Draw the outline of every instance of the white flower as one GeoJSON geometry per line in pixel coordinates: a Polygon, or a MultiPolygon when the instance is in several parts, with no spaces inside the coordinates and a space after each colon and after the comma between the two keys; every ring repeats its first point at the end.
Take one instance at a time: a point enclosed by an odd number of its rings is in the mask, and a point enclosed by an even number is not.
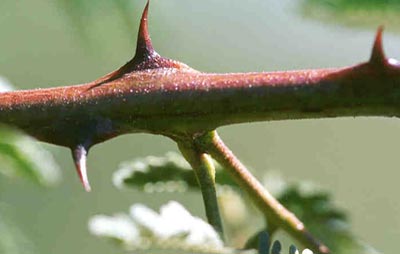
{"type": "Polygon", "coordinates": [[[157,249],[172,249],[176,248],[180,249],[191,250],[195,252],[202,250],[225,251],[223,244],[219,236],[211,226],[199,218],[193,216],[180,204],[173,200],[160,208],[160,214],[144,205],[140,204],[133,205],[130,209],[130,216],[126,214],[121,214],[112,216],[98,215],[91,218],[88,224],[91,233],[98,236],[120,240],[126,249],[132,250],[137,249],[149,249],[153,248],[157,249]]]}
{"type": "Polygon", "coordinates": [[[89,230],[92,234],[99,236],[104,236],[112,238],[117,239],[127,244],[131,244],[137,242],[139,239],[139,231],[134,223],[129,216],[121,214],[117,214],[119,215],[112,216],[98,215],[94,216],[90,219],[88,224],[89,230]]]}
{"type": "Polygon", "coordinates": [[[199,218],[193,216],[180,204],[174,201],[171,201],[160,208],[160,214],[143,205],[139,204],[133,205],[130,210],[130,213],[134,221],[139,225],[147,230],[155,236],[162,239],[185,236],[185,243],[192,245],[199,245],[206,244],[215,247],[222,247],[223,243],[213,228],[208,224],[199,218]]]}

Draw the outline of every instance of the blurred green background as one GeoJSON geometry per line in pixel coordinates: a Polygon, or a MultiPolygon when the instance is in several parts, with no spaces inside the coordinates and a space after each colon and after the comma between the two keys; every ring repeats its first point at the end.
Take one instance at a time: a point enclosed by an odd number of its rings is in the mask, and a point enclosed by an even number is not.
{"type": "MultiPolygon", "coordinates": [[[[182,61],[199,70],[210,72],[266,71],[334,67],[351,65],[368,59],[376,27],[381,24],[386,24],[384,44],[388,56],[400,58],[400,35],[392,20],[387,19],[388,15],[362,17],[367,25],[374,18],[374,25],[349,26],[334,17],[329,9],[304,9],[315,7],[302,1],[286,0],[253,0],[249,1],[227,0],[212,1],[152,0],[149,15],[150,30],[155,48],[164,56],[182,61]],[[315,15],[306,15],[317,10],[327,12],[331,19],[315,19],[315,15]]],[[[400,166],[400,120],[384,118],[338,118],[340,119],[284,121],[244,124],[221,128],[219,132],[234,152],[260,176],[267,170],[279,170],[286,178],[312,181],[332,192],[339,207],[349,210],[354,233],[363,240],[385,253],[392,253],[400,236],[399,170],[400,166]]],[[[119,67],[131,58],[134,51],[138,23],[145,1],[101,0],[84,1],[85,5],[75,5],[78,1],[58,0],[0,0],[0,75],[6,77],[19,88],[29,88],[59,86],[90,81],[119,67]]],[[[0,177],[0,210],[15,223],[23,235],[24,253],[117,253],[113,245],[89,235],[87,221],[92,214],[125,211],[130,204],[141,202],[156,208],[172,199],[180,201],[192,212],[204,217],[202,199],[198,193],[180,194],[144,194],[134,191],[119,191],[111,184],[111,175],[121,161],[145,155],[162,155],[171,150],[177,151],[176,145],[165,137],[135,134],[120,137],[92,149],[89,158],[89,175],[94,191],[85,193],[79,183],[69,150],[47,145],[63,169],[63,182],[58,186],[49,190],[24,180],[0,177]]]]}

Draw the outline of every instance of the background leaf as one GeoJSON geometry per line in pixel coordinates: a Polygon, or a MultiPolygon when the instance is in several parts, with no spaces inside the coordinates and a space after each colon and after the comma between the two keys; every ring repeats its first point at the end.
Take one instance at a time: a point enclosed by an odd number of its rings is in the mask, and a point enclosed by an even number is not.
{"type": "Polygon", "coordinates": [[[26,237],[23,232],[19,229],[11,215],[11,211],[9,206],[5,205],[4,203],[0,203],[0,253],[11,254],[30,254],[35,253],[33,244],[26,237]]]}
{"type": "Polygon", "coordinates": [[[308,183],[303,185],[298,183],[289,185],[278,198],[281,203],[296,215],[299,219],[305,223],[309,230],[327,245],[328,245],[333,253],[379,253],[371,247],[360,242],[351,232],[350,227],[346,213],[342,210],[334,206],[332,200],[331,195],[327,192],[313,186],[308,183]]]}
{"type": "MultiPolygon", "coordinates": [[[[143,158],[139,158],[129,161],[121,163],[119,167],[113,176],[113,184],[119,188],[135,188],[147,192],[182,192],[191,189],[199,189],[195,175],[189,164],[185,160],[182,156],[176,153],[170,152],[163,156],[159,157],[153,156],[148,156],[143,158]]],[[[220,166],[216,163],[216,179],[219,185],[226,185],[237,186],[220,166]]]]}
{"type": "Polygon", "coordinates": [[[347,26],[369,27],[376,28],[378,24],[383,24],[391,30],[394,31],[399,32],[398,24],[400,20],[399,16],[400,8],[400,0],[322,0],[307,0],[302,2],[302,12],[306,17],[310,17],[314,19],[326,21],[332,23],[341,23],[347,26]]]}

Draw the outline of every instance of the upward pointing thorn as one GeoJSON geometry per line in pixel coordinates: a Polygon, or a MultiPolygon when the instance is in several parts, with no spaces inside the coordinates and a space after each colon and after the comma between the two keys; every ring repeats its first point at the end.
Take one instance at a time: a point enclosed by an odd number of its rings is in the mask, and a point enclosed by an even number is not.
{"type": "Polygon", "coordinates": [[[148,16],[149,0],[148,0],[142,15],[138,34],[137,45],[135,57],[137,59],[145,59],[154,56],[156,53],[152,45],[152,44],[148,29],[148,16]]]}
{"type": "Polygon", "coordinates": [[[373,47],[372,52],[369,63],[382,64],[385,62],[386,58],[384,53],[382,40],[383,26],[380,26],[377,31],[373,47]]]}
{"type": "Polygon", "coordinates": [[[77,147],[72,150],[72,154],[75,165],[77,171],[84,188],[87,192],[91,191],[91,189],[87,175],[86,159],[87,157],[87,148],[82,145],[78,145],[77,147]]]}

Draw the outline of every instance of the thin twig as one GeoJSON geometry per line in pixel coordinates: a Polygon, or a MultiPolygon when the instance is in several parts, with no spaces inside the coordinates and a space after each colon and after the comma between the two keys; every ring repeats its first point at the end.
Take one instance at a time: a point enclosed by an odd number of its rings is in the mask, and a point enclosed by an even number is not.
{"type": "Polygon", "coordinates": [[[269,220],[268,222],[273,224],[283,229],[307,247],[318,253],[329,253],[329,248],[312,236],[307,230],[303,224],[294,214],[289,211],[275,199],[247,169],[236,157],[228,147],[226,146],[218,135],[216,131],[212,131],[196,138],[198,144],[227,170],[250,197],[269,220]]]}
{"type": "Polygon", "coordinates": [[[193,168],[197,178],[202,194],[204,202],[207,217],[208,221],[219,234],[222,240],[224,239],[223,228],[222,224],[217,200],[215,184],[215,169],[212,161],[209,155],[198,150],[193,143],[188,143],[178,142],[178,146],[180,150],[185,158],[193,168]]]}

